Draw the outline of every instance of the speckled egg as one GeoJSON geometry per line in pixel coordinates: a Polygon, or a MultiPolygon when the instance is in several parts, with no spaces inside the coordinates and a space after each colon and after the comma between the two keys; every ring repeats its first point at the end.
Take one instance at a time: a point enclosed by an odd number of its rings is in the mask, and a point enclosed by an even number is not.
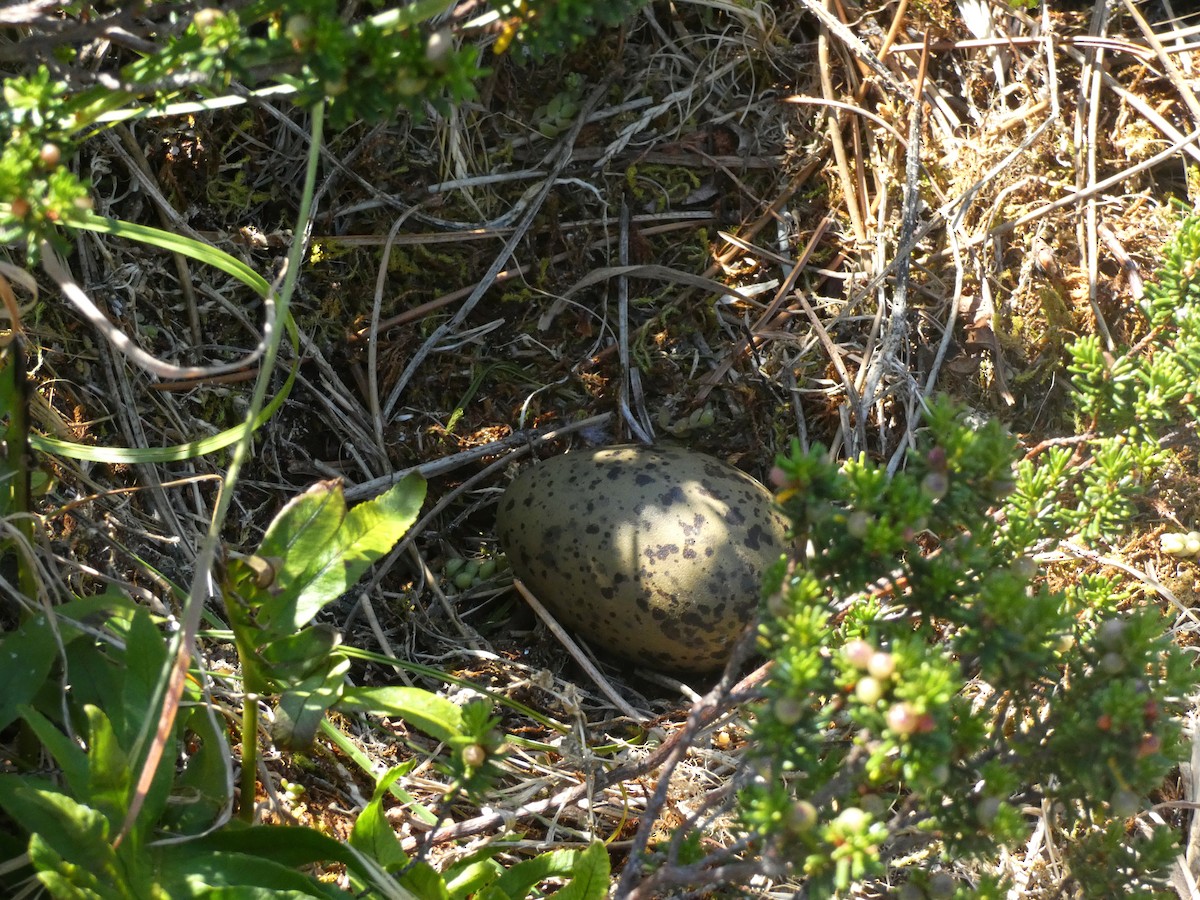
{"type": "Polygon", "coordinates": [[[712,457],[677,447],[628,445],[571,452],[525,468],[504,493],[497,512],[498,537],[513,570],[560,621],[595,647],[649,667],[681,672],[710,672],[726,663],[733,643],[756,612],[764,570],[785,550],[787,524],[767,489],[742,471],[712,457]]]}

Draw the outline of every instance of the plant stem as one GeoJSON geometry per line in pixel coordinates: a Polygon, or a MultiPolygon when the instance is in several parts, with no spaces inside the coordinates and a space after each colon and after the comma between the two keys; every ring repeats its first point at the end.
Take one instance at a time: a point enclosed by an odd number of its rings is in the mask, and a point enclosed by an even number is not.
{"type": "Polygon", "coordinates": [[[238,817],[249,824],[253,824],[255,818],[258,718],[258,694],[247,692],[243,698],[242,721],[242,753],[238,817]]]}

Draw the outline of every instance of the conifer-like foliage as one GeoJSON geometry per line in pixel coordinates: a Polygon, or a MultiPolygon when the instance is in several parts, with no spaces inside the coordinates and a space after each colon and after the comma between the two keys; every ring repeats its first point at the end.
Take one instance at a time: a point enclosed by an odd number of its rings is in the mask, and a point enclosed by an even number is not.
{"type": "Polygon", "coordinates": [[[225,96],[246,98],[261,90],[289,97],[301,107],[326,102],[331,126],[342,127],[359,120],[373,124],[402,110],[421,116],[429,108],[445,112],[455,103],[474,98],[476,81],[487,74],[476,45],[484,33],[499,33],[493,52],[508,52],[518,59],[541,59],[570,48],[605,26],[620,23],[643,4],[638,0],[598,4],[589,0],[537,0],[455,5],[432,0],[397,5],[376,0],[362,5],[368,13],[347,21],[337,0],[265,0],[200,8],[190,4],[135,5],[73,25],[50,18],[38,24],[48,32],[31,41],[19,71],[6,74],[0,118],[0,243],[25,239],[33,257],[41,240],[61,241],[58,228],[91,208],[88,185],[60,164],[85,140],[113,121],[170,110],[173,103],[225,96]],[[80,57],[86,41],[109,26],[132,50],[111,56],[125,60],[116,71],[97,76],[80,57]]]}
{"type": "MultiPolygon", "coordinates": [[[[1094,338],[1084,338],[1071,348],[1080,420],[1097,434],[1084,451],[1059,447],[1016,465],[1016,444],[999,423],[971,421],[947,401],[933,402],[908,468],[891,478],[867,459],[833,465],[819,448],[782,457],[772,476],[806,554],[779,566],[768,579],[760,645],[775,662],[755,724],[751,770],[742,794],[744,823],[763,841],[766,861],[802,876],[818,895],[879,874],[916,845],[936,848],[933,860],[912,868],[913,891],[929,887],[941,861],[996,857],[997,848],[1025,838],[1031,809],[1075,837],[1064,853],[1073,884],[1085,896],[1154,896],[1176,851],[1166,828],[1147,837],[1126,827],[1180,756],[1178,706],[1190,687],[1189,663],[1173,643],[1153,596],[1133,595],[1113,578],[1090,575],[1059,592],[1039,580],[1037,555],[1062,537],[1112,535],[1127,527],[1137,491],[1167,457],[1157,437],[1195,409],[1200,219],[1184,220],[1143,308],[1156,337],[1106,363],[1094,338]]],[[[1001,882],[985,877],[970,889],[961,883],[957,895],[999,896],[1001,882]]]]}

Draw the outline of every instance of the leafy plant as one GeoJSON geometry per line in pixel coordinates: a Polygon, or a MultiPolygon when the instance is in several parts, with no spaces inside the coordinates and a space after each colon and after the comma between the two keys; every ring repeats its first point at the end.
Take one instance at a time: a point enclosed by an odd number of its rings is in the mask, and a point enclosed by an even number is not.
{"type": "MultiPolygon", "coordinates": [[[[988,871],[1000,848],[1027,838],[1026,808],[1038,810],[1047,828],[1070,834],[1058,849],[1070,879],[1063,887],[1085,896],[1168,896],[1161,887],[1178,851],[1170,829],[1138,830],[1127,827],[1181,756],[1180,712],[1192,684],[1189,660],[1174,643],[1159,610],[1112,577],[1080,573],[1066,590],[1052,591],[1038,576],[1038,554],[1065,536],[1086,542],[1128,529],[1137,492],[1170,457],[1158,435],[1195,416],[1195,387],[1200,371],[1200,219],[1188,217],[1164,253],[1166,264],[1145,292],[1146,337],[1121,354],[1105,355],[1089,337],[1071,347],[1076,404],[1086,437],[1016,462],[1016,444],[999,423],[969,420],[948,400],[931,401],[907,467],[893,476],[865,457],[835,464],[820,447],[781,456],[771,476],[803,552],[782,560],[767,577],[757,646],[771,660],[765,681],[748,709],[751,729],[737,812],[745,832],[742,845],[689,853],[700,833],[687,827],[631,865],[621,883],[644,862],[659,865],[638,887],[638,897],[675,884],[749,879],[749,873],[793,880],[814,896],[829,896],[870,878],[902,879],[909,897],[999,897],[1011,887],[988,871]],[[971,885],[953,871],[966,865],[971,885]]],[[[1200,538],[1194,531],[1163,542],[1179,555],[1195,556],[1200,538]]]]}
{"type": "MultiPolygon", "coordinates": [[[[1165,253],[1166,265],[1146,291],[1147,338],[1113,359],[1086,337],[1070,348],[1078,411],[1089,438],[1016,462],[1016,443],[997,422],[972,423],[946,400],[933,401],[906,469],[893,476],[866,458],[834,464],[819,447],[782,456],[771,476],[805,553],[782,561],[767,578],[758,647],[773,661],[759,700],[751,706],[753,723],[739,809],[753,871],[798,879],[813,896],[846,891],[853,882],[903,873],[913,896],[999,896],[1007,888],[981,864],[1027,834],[1026,808],[1038,809],[1048,827],[1071,834],[1059,848],[1073,887],[1083,896],[1166,896],[1161,884],[1178,851],[1169,828],[1145,832],[1127,827],[1181,756],[1179,713],[1192,684],[1189,661],[1174,644],[1160,612],[1111,577],[1083,574],[1059,592],[1037,579],[1037,554],[1064,536],[1089,541],[1128,529],[1137,491],[1170,457],[1157,435],[1196,415],[1195,387],[1200,367],[1200,218],[1187,218],[1165,253]],[[949,865],[979,860],[971,887],[957,880],[949,865]]],[[[691,872],[738,871],[726,849],[696,862],[691,872]]],[[[670,878],[668,866],[646,878],[643,895],[670,878]]],[[[1186,552],[1191,535],[1176,535],[1170,545],[1186,552]]]]}
{"type": "MultiPolygon", "coordinates": [[[[1033,469],[1013,470],[1014,443],[997,423],[968,428],[948,403],[931,404],[921,448],[904,472],[889,479],[879,467],[859,459],[836,468],[818,451],[781,458],[775,475],[783,505],[813,555],[778,568],[771,578],[760,642],[774,662],[754,730],[755,780],[744,792],[744,822],[764,841],[764,854],[792,864],[817,891],[844,891],[852,881],[884,874],[898,836],[919,833],[943,861],[994,858],[996,848],[1025,835],[1021,806],[1043,806],[1086,833],[1064,851],[1080,883],[1122,884],[1136,895],[1174,856],[1169,844],[1125,835],[1126,849],[1107,858],[1094,854],[1097,845],[1118,832],[1179,757],[1177,707],[1190,681],[1187,662],[1173,646],[1153,608],[1118,615],[1116,586],[1096,579],[1064,593],[1033,584],[1032,539],[1049,536],[1027,507],[1004,499],[1030,495],[1033,469]],[[1139,854],[1137,873],[1127,873],[1131,852],[1139,854]]],[[[998,881],[984,877],[985,892],[1000,890],[998,881]]]]}
{"type": "MultiPolygon", "coordinates": [[[[318,896],[341,895],[305,868],[340,862],[352,889],[390,897],[522,897],[550,877],[566,881],[565,896],[600,898],[607,888],[608,858],[603,846],[541,855],[505,870],[483,850],[440,872],[404,854],[382,811],[405,766],[384,775],[346,844],[310,828],[254,825],[228,816],[235,802],[231,744],[199,656],[187,667],[207,593],[206,578],[252,431],[268,422],[287,397],[295,372],[267,399],[281,334],[300,342],[287,308],[300,266],[304,227],[297,227],[285,275],[274,288],[240,260],[184,236],[92,214],[89,185],[64,164],[86,140],[115,121],[247,102],[264,92],[290,95],[311,111],[312,141],[298,221],[308,223],[326,108],[336,121],[377,120],[401,108],[420,114],[471,95],[481,70],[472,36],[497,19],[508,38],[531,48],[556,49],[561,35],[588,33],[590,4],[531,3],[432,21],[447,10],[445,2],[408,3],[347,23],[335,2],[293,0],[196,11],[176,5],[109,13],[66,5],[51,23],[36,6],[14,10],[6,23],[44,30],[17,72],[6,78],[0,114],[0,243],[23,245],[27,265],[40,263],[64,294],[123,352],[153,371],[169,370],[117,334],[58,260],[72,229],[88,229],[153,245],[209,263],[250,286],[276,315],[250,359],[262,361],[246,421],[204,439],[166,448],[95,448],[28,433],[27,389],[17,341],[8,342],[0,376],[5,454],[0,463],[0,516],[18,525],[0,542],[0,565],[18,572],[12,620],[0,643],[6,690],[0,700],[0,737],[7,761],[0,775],[0,846],[12,861],[0,869],[5,894],[40,887],[63,897],[318,896]],[[179,589],[181,621],[167,623],[113,588],[95,596],[74,596],[45,577],[54,567],[36,544],[26,441],[41,450],[85,459],[145,463],[184,459],[234,445],[234,457],[188,592],[179,589]],[[79,59],[82,44],[110,28],[134,37],[118,69],[100,77],[79,59]]],[[[450,780],[444,803],[491,786],[503,742],[488,703],[458,705],[429,691],[404,687],[346,687],[347,657],[336,634],[313,619],[412,525],[424,488],[410,479],[377,500],[347,511],[339,486],[319,484],[284,508],[253,555],[226,554],[220,574],[243,686],[241,812],[253,818],[260,700],[273,703],[274,739],[283,748],[306,746],[319,731],[343,743],[327,712],[399,716],[443,745],[439,764],[450,780]]],[[[0,285],[15,332],[22,323],[8,283],[27,277],[6,266],[0,285]]],[[[417,807],[431,824],[440,812],[417,807]]]]}

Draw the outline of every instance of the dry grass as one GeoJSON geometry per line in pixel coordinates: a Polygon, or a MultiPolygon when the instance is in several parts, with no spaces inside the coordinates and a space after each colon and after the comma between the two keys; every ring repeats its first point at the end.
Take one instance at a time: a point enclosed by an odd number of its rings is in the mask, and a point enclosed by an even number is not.
{"type": "MultiPolygon", "coordinates": [[[[711,410],[715,424],[687,432],[687,441],[761,476],[791,439],[901,464],[927,395],[942,390],[1007,423],[1028,446],[1075,431],[1067,407],[1063,345],[1069,335],[1095,332],[1123,346],[1144,338],[1135,300],[1177,218],[1168,201],[1193,202],[1199,116],[1194,35],[1200,20],[1147,20],[1158,4],[1002,16],[994,36],[975,40],[950,2],[869,6],[679,1],[655,6],[580,52],[539,65],[495,58],[479,98],[448,117],[353,126],[328,138],[309,258],[294,311],[303,339],[297,388],[259,440],[225,537],[231,548],[250,548],[281,503],[315,479],[338,475],[357,499],[378,491],[392,473],[419,466],[432,480],[422,524],[331,617],[350,643],[436,667],[538,709],[567,728],[562,735],[508,710],[503,725],[516,738],[493,810],[451,809],[457,825],[434,832],[398,807],[394,821],[409,850],[422,845],[443,860],[505,835],[505,857],[604,838],[620,859],[656,786],[659,740],[691,748],[675,768],[653,836],[666,840],[683,821],[709,820],[713,847],[734,840],[723,822],[743,730],[724,693],[685,725],[693,693],[672,681],[605,668],[636,716],[620,714],[524,607],[502,576],[455,593],[440,575],[445,559],[494,554],[493,507],[513,459],[578,443],[684,431],[694,410],[711,410]],[[559,429],[555,441],[531,441],[533,428],[559,429]]],[[[268,106],[120,128],[86,146],[78,165],[93,178],[98,213],[199,234],[272,275],[294,219],[306,146],[302,114],[268,106]]],[[[209,434],[238,420],[250,381],[156,385],[76,321],[48,306],[37,323],[38,425],[43,432],[101,444],[154,447],[209,434]]],[[[226,461],[220,454],[186,463],[123,467],[54,461],[57,498],[98,495],[58,520],[73,556],[155,598],[168,596],[150,571],[185,582],[226,461]]],[[[245,289],[150,249],[89,233],[76,240],[73,273],[114,322],[150,352],[192,365],[232,359],[256,343],[261,308],[245,289]]],[[[266,768],[309,789],[302,808],[270,786],[271,818],[313,820],[340,834],[372,786],[334,751],[319,747],[307,768],[277,757],[266,768]]],[[[1002,861],[1028,898],[1055,894],[1054,835],[1038,830],[1027,847],[1002,861]]],[[[1162,560],[1147,537],[1163,527],[1161,510],[1147,509],[1140,536],[1109,554],[1133,568],[1195,585],[1195,566],[1162,560]]],[[[434,750],[417,735],[341,723],[380,768],[434,750]]],[[[1189,475],[1155,488],[1186,526],[1197,512],[1189,475]]],[[[444,785],[424,761],[404,786],[432,806],[444,785]]],[[[366,665],[354,680],[445,685],[366,665]]],[[[1188,820],[1168,809],[1139,819],[1141,827],[1178,827],[1188,820]]],[[[791,896],[793,887],[758,885],[755,896],[791,896]]]]}

